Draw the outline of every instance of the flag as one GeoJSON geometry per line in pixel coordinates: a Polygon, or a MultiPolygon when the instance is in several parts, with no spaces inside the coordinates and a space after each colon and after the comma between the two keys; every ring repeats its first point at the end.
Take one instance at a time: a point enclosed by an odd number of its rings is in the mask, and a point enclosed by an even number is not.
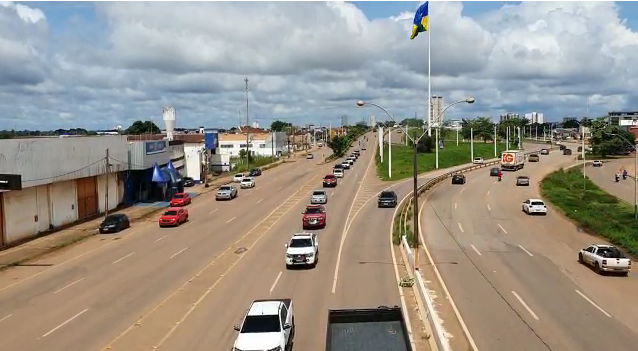
{"type": "Polygon", "coordinates": [[[428,9],[429,1],[427,1],[419,7],[416,12],[413,22],[413,26],[412,33],[410,39],[414,39],[418,34],[418,33],[428,31],[428,14],[429,16],[428,9]]]}

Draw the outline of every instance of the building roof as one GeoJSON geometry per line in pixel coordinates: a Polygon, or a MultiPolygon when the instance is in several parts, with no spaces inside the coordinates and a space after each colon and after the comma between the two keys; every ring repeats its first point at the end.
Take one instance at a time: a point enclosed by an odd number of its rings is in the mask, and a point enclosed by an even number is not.
{"type": "Polygon", "coordinates": [[[266,133],[267,131],[263,129],[259,128],[255,128],[251,126],[241,126],[240,128],[242,133],[246,133],[247,132],[252,134],[255,133],[266,133]]]}
{"type": "MultiPolygon", "coordinates": [[[[172,139],[182,141],[185,143],[203,143],[205,139],[205,134],[197,133],[189,133],[187,134],[174,134],[172,139]]],[[[166,138],[166,134],[143,134],[139,135],[127,135],[128,141],[143,141],[158,140],[162,140],[166,138]]]]}

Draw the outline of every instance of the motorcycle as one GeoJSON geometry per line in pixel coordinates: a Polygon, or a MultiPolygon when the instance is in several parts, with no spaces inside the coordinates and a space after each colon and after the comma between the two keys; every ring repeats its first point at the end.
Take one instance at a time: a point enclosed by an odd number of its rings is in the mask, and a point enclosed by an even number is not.
{"type": "Polygon", "coordinates": [[[619,182],[620,177],[617,175],[616,174],[615,181],[618,182],[619,182]]]}
{"type": "Polygon", "coordinates": [[[623,180],[626,180],[627,178],[627,174],[623,174],[622,178],[623,176],[623,180]]]}
{"type": "Polygon", "coordinates": [[[498,179],[499,182],[502,181],[502,176],[499,176],[498,179]]]}

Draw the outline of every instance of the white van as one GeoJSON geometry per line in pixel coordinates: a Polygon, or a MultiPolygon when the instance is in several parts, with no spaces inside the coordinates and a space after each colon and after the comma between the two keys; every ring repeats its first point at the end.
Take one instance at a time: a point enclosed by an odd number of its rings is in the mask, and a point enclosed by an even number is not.
{"type": "Polygon", "coordinates": [[[344,177],[344,173],[343,169],[337,168],[339,169],[333,169],[333,174],[338,178],[342,178],[344,177]]]}

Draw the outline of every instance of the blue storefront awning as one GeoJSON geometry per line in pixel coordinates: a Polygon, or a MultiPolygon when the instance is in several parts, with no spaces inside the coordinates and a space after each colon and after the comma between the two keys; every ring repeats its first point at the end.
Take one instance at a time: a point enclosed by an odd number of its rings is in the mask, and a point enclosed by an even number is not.
{"type": "Polygon", "coordinates": [[[176,169],[172,169],[168,167],[164,167],[166,168],[162,168],[162,172],[165,174],[167,179],[172,183],[177,183],[181,181],[182,181],[182,177],[176,169]]]}
{"type": "Polygon", "coordinates": [[[170,181],[170,176],[165,174],[159,167],[156,163],[153,167],[152,182],[159,183],[166,183],[170,181]]]}

